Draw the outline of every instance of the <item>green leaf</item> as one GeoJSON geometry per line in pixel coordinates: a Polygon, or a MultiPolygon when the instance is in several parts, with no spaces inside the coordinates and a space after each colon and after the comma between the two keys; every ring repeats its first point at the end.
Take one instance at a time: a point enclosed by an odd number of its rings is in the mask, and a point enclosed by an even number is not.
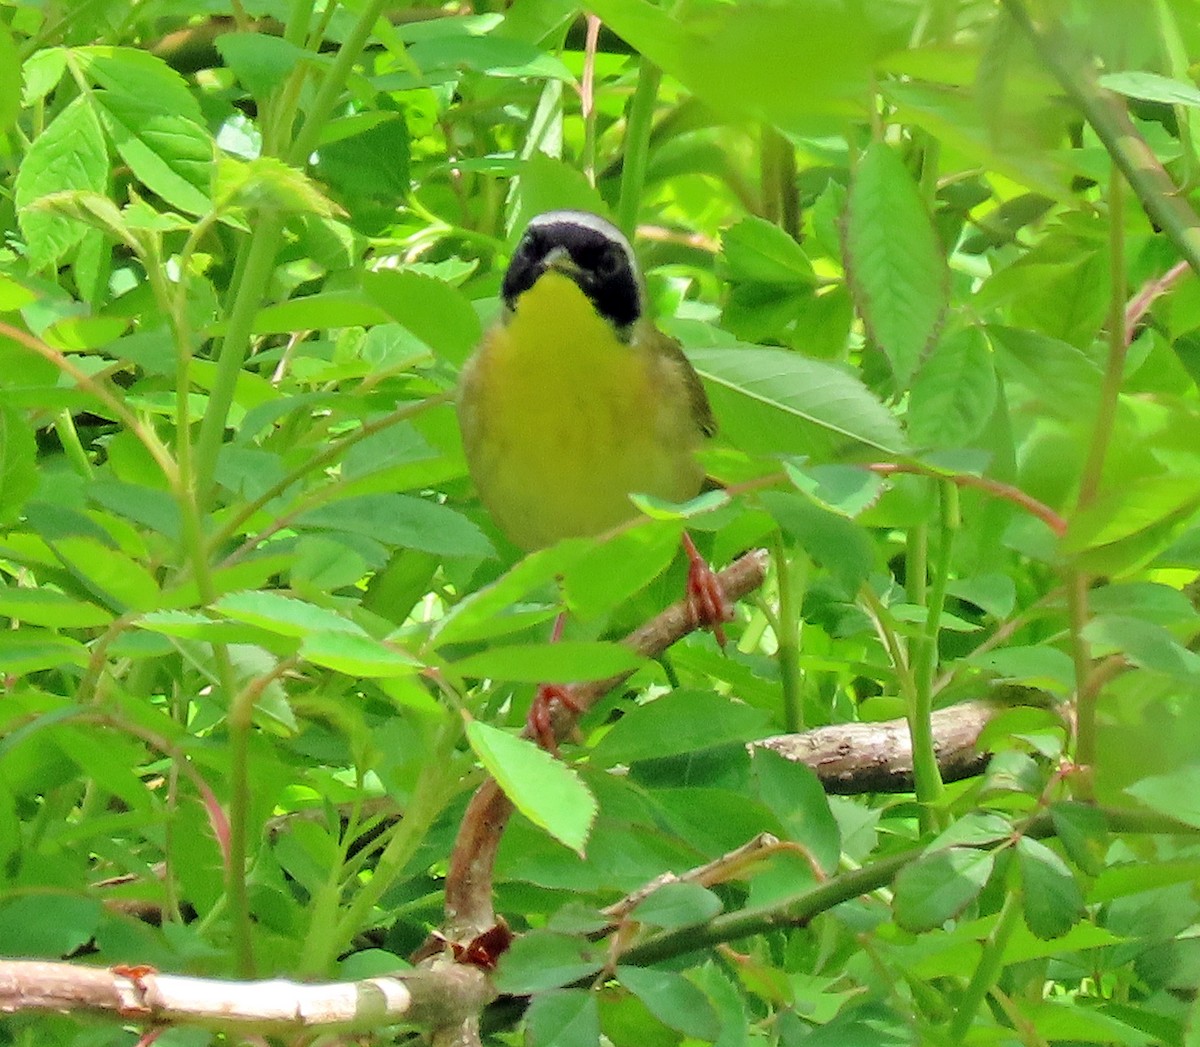
{"type": "Polygon", "coordinates": [[[472,719],[467,725],[467,739],[477,757],[515,806],[525,817],[581,856],[597,810],[595,798],[571,768],[532,742],[472,719]]]}
{"type": "Polygon", "coordinates": [[[1194,764],[1182,767],[1167,774],[1148,777],[1127,787],[1125,791],[1151,809],[1191,826],[1200,828],[1200,765],[1194,764]]]}
{"type": "Polygon", "coordinates": [[[464,294],[443,280],[412,271],[382,270],[362,275],[362,285],[368,297],[387,312],[389,317],[400,323],[452,364],[461,365],[480,339],[482,331],[479,319],[470,302],[464,294]]]}
{"type": "Polygon", "coordinates": [[[978,811],[967,814],[953,823],[928,845],[928,850],[933,851],[953,846],[979,846],[1004,840],[1013,834],[1013,825],[1011,820],[993,812],[978,811]]]}
{"type": "Polygon", "coordinates": [[[591,761],[599,767],[671,756],[726,745],[746,742],[765,735],[770,719],[764,711],[707,690],[675,689],[653,700],[632,706],[598,741],[591,754],[591,761]]]}
{"type": "Polygon", "coordinates": [[[1131,480],[1118,488],[1105,490],[1070,521],[1067,533],[1060,544],[1064,553],[1071,554],[1111,544],[1146,530],[1183,512],[1189,512],[1200,505],[1200,492],[1196,478],[1164,475],[1131,480]]]}
{"type": "Polygon", "coordinates": [[[959,847],[952,847],[927,853],[901,871],[895,881],[893,906],[896,922],[905,929],[917,933],[933,930],[956,916],[979,895],[991,872],[994,862],[993,852],[959,847]]]}
{"type": "Polygon", "coordinates": [[[261,635],[239,622],[231,620],[215,620],[202,613],[177,609],[167,609],[143,614],[137,621],[141,627],[164,635],[209,642],[244,643],[261,635]]]}
{"type": "Polygon", "coordinates": [[[102,902],[98,899],[73,896],[61,890],[46,894],[33,894],[7,900],[0,908],[0,940],[5,941],[5,956],[29,956],[56,959],[73,953],[94,937],[103,913],[102,902]]]}
{"type": "Polygon", "coordinates": [[[971,327],[944,338],[920,368],[912,385],[906,422],[910,439],[918,446],[931,448],[958,447],[971,443],[981,432],[992,416],[997,401],[997,383],[992,356],[986,337],[979,328],[971,327]]]}
{"type": "Polygon", "coordinates": [[[1050,812],[1057,839],[1071,860],[1086,873],[1095,877],[1103,872],[1110,840],[1104,813],[1091,805],[1074,802],[1060,802],[1051,805],[1050,812]]]}
{"type": "Polygon", "coordinates": [[[186,80],[162,59],[146,50],[130,47],[96,45],[72,49],[70,59],[79,61],[88,75],[103,88],[135,99],[154,100],[161,112],[174,113],[201,126],[204,122],[203,113],[186,80]]]}
{"type": "Polygon", "coordinates": [[[25,502],[37,487],[36,443],[31,425],[21,413],[6,404],[0,404],[0,524],[10,523],[17,518],[25,502]]]}
{"type": "Polygon", "coordinates": [[[402,649],[366,635],[352,632],[337,631],[312,633],[305,636],[300,646],[300,655],[311,662],[351,676],[390,678],[410,675],[425,667],[421,661],[402,649]]]}
{"type": "Polygon", "coordinates": [[[74,535],[54,541],[55,555],[85,586],[96,599],[115,610],[148,611],[159,607],[161,595],[155,578],[141,562],[114,549],[94,538],[74,535]]]}
{"type": "Polygon", "coordinates": [[[751,216],[744,219],[722,233],[722,249],[732,280],[780,285],[812,286],[817,281],[811,265],[802,247],[790,236],[779,227],[763,219],[751,216]]]}
{"type": "Polygon", "coordinates": [[[936,336],[948,306],[949,276],[945,258],[919,188],[902,161],[888,145],[875,141],[866,149],[855,170],[847,200],[843,233],[846,265],[857,306],[872,335],[889,359],[900,388],[906,388],[936,336]]]}
{"type": "Polygon", "coordinates": [[[668,567],[680,549],[678,529],[667,527],[637,527],[600,543],[593,543],[592,547],[563,571],[563,589],[569,609],[585,619],[607,612],[645,587],[668,567]]]}
{"type": "Polygon", "coordinates": [[[143,184],[173,207],[192,215],[204,214],[211,209],[210,186],[215,155],[215,144],[206,130],[199,124],[177,114],[162,111],[160,102],[156,99],[140,98],[119,92],[97,91],[93,97],[99,109],[99,114],[117,152],[143,184]]]}
{"type": "Polygon", "coordinates": [[[407,123],[402,113],[370,112],[353,114],[325,124],[318,148],[317,173],[324,182],[342,190],[348,196],[360,196],[382,201],[402,198],[409,190],[411,184],[409,167],[410,137],[407,123]]]}
{"type": "Polygon", "coordinates": [[[20,676],[47,669],[65,669],[72,666],[83,666],[87,664],[87,649],[77,641],[48,631],[27,626],[17,630],[7,629],[0,631],[0,673],[13,676],[20,676]]]}
{"type": "Polygon", "coordinates": [[[1083,915],[1083,897],[1076,879],[1067,865],[1057,854],[1045,845],[1029,837],[1022,837],[1017,843],[1017,853],[1022,882],[1022,905],[1026,923],[1033,934],[1042,939],[1056,938],[1066,933],[1083,915]]]}
{"type": "Polygon", "coordinates": [[[1127,70],[1100,75],[1098,79],[1100,86],[1130,98],[1172,105],[1181,105],[1200,108],[1200,90],[1194,83],[1170,78],[1156,73],[1138,70],[1127,70]]]}
{"type": "Polygon", "coordinates": [[[261,103],[265,102],[273,89],[283,82],[301,61],[313,61],[312,53],[281,37],[263,33],[246,33],[232,32],[219,35],[214,42],[218,51],[239,82],[261,103]]]}
{"type": "Polygon", "coordinates": [[[462,68],[470,69],[496,77],[547,78],[574,81],[574,76],[560,60],[527,42],[493,35],[481,36],[462,34],[446,34],[416,41],[409,49],[409,57],[425,72],[452,71],[457,75],[462,68]]]}
{"type": "Polygon", "coordinates": [[[255,314],[252,330],[256,334],[263,334],[357,326],[370,326],[387,322],[389,318],[388,313],[369,299],[363,292],[356,290],[340,290],[299,297],[264,307],[255,314]]]}
{"type": "Polygon", "coordinates": [[[752,774],[757,796],[779,820],[789,840],[802,844],[821,867],[830,875],[836,870],[841,853],[841,835],[823,786],[813,770],[803,763],[789,760],[771,749],[755,748],[752,757],[752,774]]]}
{"type": "Polygon", "coordinates": [[[303,637],[315,633],[364,633],[359,626],[333,611],[278,592],[266,591],[243,591],[224,594],[213,605],[213,609],[226,617],[253,625],[284,636],[303,637]]]}
{"type": "Polygon", "coordinates": [[[836,113],[843,120],[848,112],[863,115],[878,29],[864,9],[850,22],[843,4],[816,2],[714,4],[705,7],[697,17],[677,17],[672,11],[637,0],[598,0],[590,9],[613,31],[637,51],[686,86],[723,116],[744,124],[748,117],[801,133],[810,133],[820,114],[836,113]]]}
{"type": "Polygon", "coordinates": [[[82,240],[86,227],[74,219],[31,207],[37,200],[50,194],[70,190],[90,190],[103,194],[107,184],[108,156],[100,123],[85,98],[79,97],[70,103],[32,143],[17,173],[14,184],[14,197],[18,222],[26,239],[31,269],[41,269],[58,262],[82,240]]]}
{"type": "Polygon", "coordinates": [[[430,500],[399,494],[380,494],[344,498],[330,505],[303,513],[295,522],[297,528],[337,531],[363,535],[384,543],[448,556],[485,557],[494,554],[491,544],[479,528],[458,512],[430,500]]]}
{"type": "Polygon", "coordinates": [[[0,69],[8,70],[8,74],[0,78],[0,134],[6,135],[16,122],[21,107],[21,82],[15,71],[20,68],[21,58],[8,26],[0,26],[0,69]]]}
{"type": "Polygon", "coordinates": [[[713,1007],[703,992],[681,975],[672,971],[619,965],[615,972],[620,983],[638,998],[652,1015],[667,1026],[695,1039],[713,1041],[719,1035],[720,1025],[713,1007]]]}
{"type": "Polygon", "coordinates": [[[0,615],[25,623],[62,629],[103,627],[111,622],[114,616],[111,612],[95,604],[72,598],[50,589],[19,588],[15,586],[0,587],[0,615]]]}
{"type": "Polygon", "coordinates": [[[521,995],[542,992],[586,978],[600,970],[606,959],[604,945],[589,943],[586,939],[536,928],[518,937],[502,956],[494,977],[495,987],[501,992],[521,995]]]}
{"type": "Polygon", "coordinates": [[[1055,648],[1041,645],[1037,646],[1015,646],[968,656],[970,663],[995,673],[1000,679],[1050,690],[1059,694],[1069,693],[1074,686],[1075,673],[1073,661],[1069,655],[1055,648]]]}
{"type": "Polygon", "coordinates": [[[1118,651],[1124,653],[1131,663],[1141,668],[1164,673],[1179,680],[1194,682],[1200,681],[1200,656],[1178,643],[1167,629],[1154,623],[1126,615],[1097,615],[1087,622],[1082,632],[1083,636],[1096,647],[1097,656],[1118,651]]]}
{"type": "Polygon", "coordinates": [[[264,156],[245,162],[223,154],[218,157],[213,197],[222,210],[237,206],[252,211],[311,214],[327,219],[341,210],[319,190],[316,184],[301,172],[273,157],[264,156]]]}
{"type": "Polygon", "coordinates": [[[644,659],[620,644],[600,641],[564,641],[555,643],[497,646],[456,661],[453,666],[456,672],[466,677],[500,679],[512,682],[552,683],[568,683],[604,679],[635,670],[644,664],[644,659]]]}
{"type": "Polygon", "coordinates": [[[90,190],[71,190],[51,193],[36,200],[31,206],[37,212],[54,215],[98,229],[137,253],[141,252],[141,246],[126,222],[122,214],[108,197],[90,190]]]}
{"type": "Polygon", "coordinates": [[[529,1044],[533,1047],[595,1047],[600,1041],[600,1023],[596,994],[585,989],[564,989],[538,993],[532,1000],[525,1016],[525,1026],[529,1044]]]}
{"type": "Polygon", "coordinates": [[[849,518],[854,518],[877,503],[884,490],[884,481],[882,477],[866,469],[845,465],[814,465],[801,461],[785,461],[784,467],[790,481],[820,507],[849,518]]]}
{"type": "Polygon", "coordinates": [[[903,453],[908,444],[896,419],[859,380],[844,369],[781,349],[740,348],[736,349],[694,349],[687,355],[710,389],[725,435],[749,451],[808,453],[815,437],[823,446],[831,437],[850,439],[893,455],[903,453]]]}
{"type": "Polygon", "coordinates": [[[1088,893],[1088,901],[1096,903],[1103,903],[1131,895],[1154,891],[1160,888],[1182,883],[1193,884],[1200,881],[1200,860],[1188,860],[1164,861],[1160,860],[1153,863],[1137,861],[1119,865],[1109,865],[1100,872],[1088,893]]]}
{"type": "Polygon", "coordinates": [[[826,568],[848,593],[854,593],[876,565],[877,549],[866,530],[840,513],[823,509],[804,496],[781,491],[766,491],[759,495],[759,500],[785,533],[796,539],[815,562],[826,568]]]}
{"type": "Polygon", "coordinates": [[[665,929],[671,929],[703,923],[720,913],[724,909],[721,900],[711,891],[697,883],[685,882],[672,882],[659,887],[636,905],[630,917],[637,922],[665,929]]]}

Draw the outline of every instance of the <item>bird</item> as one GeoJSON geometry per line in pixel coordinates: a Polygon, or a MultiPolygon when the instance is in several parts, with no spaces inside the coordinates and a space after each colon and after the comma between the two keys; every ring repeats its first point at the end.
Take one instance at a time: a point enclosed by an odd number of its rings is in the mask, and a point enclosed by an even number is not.
{"type": "MultiPolygon", "coordinates": [[[[482,502],[499,529],[518,547],[531,551],[567,538],[597,536],[639,515],[630,494],[645,493],[672,502],[685,502],[701,492],[706,476],[696,454],[717,431],[716,421],[702,383],[678,342],[659,330],[647,313],[644,282],[630,241],[613,222],[582,210],[552,210],[531,218],[517,244],[501,283],[502,313],[461,369],[455,405],[468,469],[482,502]]],[[[682,540],[689,559],[688,604],[695,623],[712,626],[723,646],[722,624],[733,616],[716,577],[685,531],[682,540]]],[[[566,688],[542,686],[535,698],[528,725],[546,748],[554,749],[548,709],[554,699],[572,705],[566,688]]]]}

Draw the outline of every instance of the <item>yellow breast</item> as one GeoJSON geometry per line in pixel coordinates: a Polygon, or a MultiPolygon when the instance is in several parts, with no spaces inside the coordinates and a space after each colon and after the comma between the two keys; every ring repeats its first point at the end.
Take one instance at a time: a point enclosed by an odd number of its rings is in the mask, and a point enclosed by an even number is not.
{"type": "Polygon", "coordinates": [[[492,330],[464,369],[459,398],[459,415],[468,462],[481,497],[499,526],[517,545],[534,549],[565,537],[597,534],[635,515],[628,495],[637,491],[680,502],[698,493],[703,474],[693,455],[701,439],[679,366],[637,337],[623,343],[571,279],[551,270],[520,298],[514,317],[492,330]]]}

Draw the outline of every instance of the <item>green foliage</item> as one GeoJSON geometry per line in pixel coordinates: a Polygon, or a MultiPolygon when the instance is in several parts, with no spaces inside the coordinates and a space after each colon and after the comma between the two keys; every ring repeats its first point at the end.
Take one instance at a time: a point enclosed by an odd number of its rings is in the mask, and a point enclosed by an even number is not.
{"type": "MultiPolygon", "coordinates": [[[[595,0],[599,48],[589,54],[582,8],[557,0],[418,9],[370,3],[12,3],[0,14],[0,223],[0,838],[0,954],[214,976],[362,977],[397,969],[442,920],[443,888],[467,796],[490,774],[517,810],[495,857],[495,907],[519,936],[493,976],[500,991],[532,996],[519,1027],[510,1009],[484,1016],[488,1042],[579,1045],[776,1044],[1200,1044],[1199,812],[1200,314],[1196,215],[1198,20],[1191,0],[1136,5],[1004,4],[833,0],[595,0]],[[724,487],[678,507],[635,496],[643,515],[617,535],[518,555],[477,504],[451,407],[458,370],[499,309],[500,278],[524,221],[562,206],[602,210],[634,226],[651,309],[696,365],[721,426],[703,464],[724,487]],[[765,587],[739,606],[726,650],[696,633],[653,661],[614,642],[682,594],[677,542],[684,523],[717,562],[762,545],[773,555],[765,587]],[[830,798],[812,770],[747,742],[810,728],[903,717],[913,747],[914,791],[830,798]],[[584,718],[558,760],[518,736],[537,684],[605,679],[630,678],[584,718]],[[985,729],[986,773],[943,784],[935,757],[934,710],[985,697],[1009,705],[985,729]],[[566,609],[566,639],[550,644],[550,621],[566,609]]],[[[138,1034],[96,1020],[20,1013],[0,1024],[0,1044],[135,1043],[138,1034]]],[[[172,1028],[162,1042],[217,1043],[217,1033],[172,1028]]]]}

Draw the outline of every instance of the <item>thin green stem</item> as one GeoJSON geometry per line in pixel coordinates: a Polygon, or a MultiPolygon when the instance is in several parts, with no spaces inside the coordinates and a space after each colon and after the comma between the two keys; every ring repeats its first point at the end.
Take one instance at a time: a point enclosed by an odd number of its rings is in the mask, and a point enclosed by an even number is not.
{"type": "Polygon", "coordinates": [[[142,443],[171,486],[175,486],[178,476],[176,464],[151,427],[143,424],[105,384],[79,368],[64,354],[52,348],[31,334],[4,322],[0,322],[0,336],[6,337],[28,349],[52,364],[98,401],[142,443]]]}
{"type": "Polygon", "coordinates": [[[92,465],[81,442],[70,411],[64,408],[55,418],[54,427],[66,457],[80,475],[89,480],[94,476],[92,465]]]}
{"type": "Polygon", "coordinates": [[[337,913],[340,891],[321,892],[317,899],[324,911],[314,913],[302,952],[299,967],[301,974],[316,975],[324,974],[341,949],[369,923],[373,909],[402,873],[454,789],[458,777],[450,757],[464,728],[460,717],[448,717],[440,728],[431,746],[425,768],[402,818],[395,827],[391,838],[381,853],[370,880],[364,884],[339,919],[337,913]]]}
{"type": "Polygon", "coordinates": [[[878,860],[859,869],[841,873],[788,899],[767,905],[719,915],[704,925],[687,927],[654,936],[621,955],[621,962],[639,966],[645,966],[695,952],[711,946],[777,930],[781,927],[804,925],[818,915],[844,902],[871,892],[890,883],[902,868],[920,856],[921,848],[913,848],[878,860]]]}
{"type": "Polygon", "coordinates": [[[627,235],[632,236],[636,230],[649,155],[649,149],[658,90],[662,75],[659,68],[643,56],[640,61],[637,84],[631,100],[627,118],[624,161],[622,169],[617,215],[617,224],[627,235]]]}
{"type": "Polygon", "coordinates": [[[302,126],[285,157],[290,162],[298,166],[304,165],[317,145],[321,133],[348,79],[380,16],[388,5],[389,0],[369,0],[340,47],[317,92],[302,126]]]}
{"type": "Polygon", "coordinates": [[[772,538],[772,562],[775,569],[778,592],[778,615],[773,617],[782,692],[785,728],[790,734],[803,731],[805,722],[802,697],[802,677],[800,667],[800,632],[802,628],[797,597],[798,580],[792,572],[796,564],[789,557],[780,532],[776,531],[772,538]]]}
{"type": "Polygon", "coordinates": [[[1111,175],[1108,198],[1109,231],[1110,291],[1107,327],[1108,356],[1089,446],[1089,454],[1083,471],[1077,507],[1083,508],[1090,504],[1099,489],[1106,457],[1113,436],[1127,353],[1125,325],[1125,308],[1128,291],[1125,273],[1124,201],[1123,182],[1119,172],[1114,169],[1111,175]]]}
{"type": "Polygon", "coordinates": [[[928,577],[928,524],[922,523],[911,528],[908,533],[905,549],[905,586],[909,601],[916,605],[923,605],[927,599],[928,577]]]}
{"type": "Polygon", "coordinates": [[[944,797],[944,788],[937,760],[931,717],[938,656],[940,626],[949,578],[954,534],[959,524],[957,488],[947,480],[938,483],[939,529],[936,556],[925,602],[926,618],[922,634],[917,640],[913,668],[915,700],[909,711],[909,723],[912,743],[915,793],[930,814],[923,821],[923,829],[939,828],[943,820],[939,805],[944,797]]]}
{"type": "Polygon", "coordinates": [[[1037,26],[1022,0],[1001,0],[1014,22],[1030,40],[1044,63],[1075,103],[1125,177],[1151,218],[1169,238],[1194,270],[1200,275],[1200,219],[1131,121],[1124,105],[1117,97],[1101,89],[1091,66],[1058,22],[1049,17],[1037,26]]]}
{"type": "Polygon", "coordinates": [[[897,690],[908,708],[915,704],[916,686],[905,649],[890,613],[868,583],[864,583],[860,589],[859,598],[868,613],[876,632],[888,655],[896,675],[897,690]]]}
{"type": "Polygon", "coordinates": [[[762,208],[764,217],[777,224],[794,239],[799,240],[801,232],[801,224],[795,148],[790,140],[770,124],[763,126],[761,134],[761,180],[762,208]]]}
{"type": "Polygon", "coordinates": [[[210,502],[217,462],[239,375],[250,346],[253,319],[265,295],[273,270],[275,256],[283,223],[280,215],[270,212],[259,213],[254,235],[243,242],[237,288],[218,355],[216,373],[195,446],[195,485],[198,503],[203,511],[210,502]]]}
{"type": "Polygon", "coordinates": [[[1019,891],[1010,891],[1007,895],[996,922],[984,943],[981,957],[962,997],[949,1028],[949,1041],[955,1043],[964,1042],[985,997],[994,985],[1003,966],[1004,955],[1008,942],[1020,919],[1019,891]]]}
{"type": "Polygon", "coordinates": [[[1088,578],[1082,571],[1071,571],[1066,584],[1072,654],[1076,684],[1075,763],[1085,772],[1073,778],[1077,797],[1084,800],[1091,799],[1093,795],[1091,770],[1096,756],[1096,706],[1097,690],[1093,678],[1090,646],[1083,633],[1089,619],[1088,596],[1088,578]]]}
{"type": "MultiPolygon", "coordinates": [[[[314,6],[314,0],[293,0],[284,29],[283,39],[296,47],[304,46],[314,6]]],[[[335,7],[336,3],[329,3],[327,7],[335,7]]]]}

